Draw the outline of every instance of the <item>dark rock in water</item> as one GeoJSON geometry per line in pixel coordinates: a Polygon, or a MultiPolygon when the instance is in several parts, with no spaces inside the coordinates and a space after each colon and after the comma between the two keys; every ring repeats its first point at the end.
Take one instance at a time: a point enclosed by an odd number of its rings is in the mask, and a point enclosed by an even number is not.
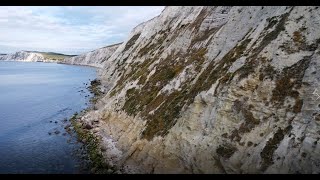
{"type": "Polygon", "coordinates": [[[65,126],[64,129],[68,129],[71,125],[69,124],[65,126]]]}
{"type": "Polygon", "coordinates": [[[52,123],[52,121],[49,122],[52,123]]]}
{"type": "Polygon", "coordinates": [[[55,123],[58,123],[56,120],[55,123]]]}
{"type": "Polygon", "coordinates": [[[95,79],[96,80],[92,80],[90,84],[93,85],[100,85],[101,84],[99,80],[95,79]]]}
{"type": "Polygon", "coordinates": [[[57,130],[53,133],[58,134],[61,132],[58,130],[57,130]]]}
{"type": "Polygon", "coordinates": [[[49,132],[47,133],[50,135],[53,133],[49,132]]]}
{"type": "Polygon", "coordinates": [[[85,129],[92,129],[93,128],[90,124],[86,124],[85,127],[85,129]]]}

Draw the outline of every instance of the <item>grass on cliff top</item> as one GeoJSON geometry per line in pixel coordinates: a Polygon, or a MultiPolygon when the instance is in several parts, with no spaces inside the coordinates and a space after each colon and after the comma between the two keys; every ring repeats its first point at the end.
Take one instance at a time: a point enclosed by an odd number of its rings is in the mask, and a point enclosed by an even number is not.
{"type": "Polygon", "coordinates": [[[45,59],[56,60],[60,61],[66,58],[72,57],[75,55],[68,55],[56,53],[50,52],[40,52],[42,53],[39,53],[43,55],[45,59]]]}
{"type": "Polygon", "coordinates": [[[60,61],[66,58],[68,58],[76,56],[77,55],[69,55],[58,53],[51,52],[47,52],[31,51],[26,51],[24,52],[34,53],[38,53],[44,56],[45,59],[53,60],[57,60],[60,61]]]}

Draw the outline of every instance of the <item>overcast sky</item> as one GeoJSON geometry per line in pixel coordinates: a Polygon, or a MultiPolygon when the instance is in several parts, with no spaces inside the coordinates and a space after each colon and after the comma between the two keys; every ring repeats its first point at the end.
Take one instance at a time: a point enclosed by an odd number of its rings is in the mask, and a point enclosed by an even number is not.
{"type": "Polygon", "coordinates": [[[121,42],[127,37],[129,33],[135,26],[160,14],[164,7],[153,7],[149,6],[141,7],[128,7],[124,6],[118,7],[105,7],[101,6],[97,7],[66,6],[62,7],[47,7],[43,6],[31,7],[8,7],[0,6],[0,53],[10,53],[21,50],[29,50],[48,51],[71,54],[78,54],[90,51],[111,44],[121,42]]]}

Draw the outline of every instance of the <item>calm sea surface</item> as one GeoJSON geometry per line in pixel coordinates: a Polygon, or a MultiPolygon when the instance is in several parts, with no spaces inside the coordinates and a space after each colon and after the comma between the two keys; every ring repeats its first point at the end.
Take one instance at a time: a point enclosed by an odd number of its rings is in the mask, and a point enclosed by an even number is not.
{"type": "Polygon", "coordinates": [[[76,112],[78,112],[87,107],[91,95],[86,88],[85,84],[89,85],[91,80],[95,79],[96,75],[96,69],[88,67],[76,66],[49,63],[9,62],[0,62],[0,173],[86,173],[87,171],[81,157],[82,152],[79,152],[83,145],[77,141],[75,135],[66,133],[64,127],[70,122],[65,122],[65,118],[69,118],[76,112]]]}

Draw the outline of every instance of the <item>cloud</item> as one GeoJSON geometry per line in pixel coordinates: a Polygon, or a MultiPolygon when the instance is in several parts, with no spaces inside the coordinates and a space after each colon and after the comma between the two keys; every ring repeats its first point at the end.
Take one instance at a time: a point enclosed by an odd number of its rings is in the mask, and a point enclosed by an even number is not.
{"type": "Polygon", "coordinates": [[[111,44],[124,41],[128,34],[135,26],[160,14],[164,7],[127,7],[123,6],[119,7],[77,7],[68,6],[60,7],[6,7],[2,6],[0,9],[0,53],[10,53],[19,50],[27,50],[50,51],[72,54],[79,54],[111,44]]]}

